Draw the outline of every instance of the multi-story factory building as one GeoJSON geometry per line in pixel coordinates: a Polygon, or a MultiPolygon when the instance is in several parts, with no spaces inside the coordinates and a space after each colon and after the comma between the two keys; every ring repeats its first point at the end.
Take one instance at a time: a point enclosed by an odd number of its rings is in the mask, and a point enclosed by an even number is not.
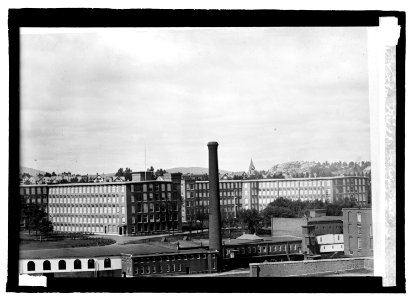
{"type": "MultiPolygon", "coordinates": [[[[195,219],[196,213],[202,213],[209,214],[209,181],[197,181],[193,179],[184,179],[182,182],[182,187],[184,187],[183,198],[182,220],[185,222],[189,222],[195,219]]],[[[242,208],[241,198],[242,182],[241,180],[224,180],[219,182],[219,187],[220,205],[223,213],[224,213],[229,217],[236,217],[237,210],[242,208]]]]}
{"type": "Polygon", "coordinates": [[[124,235],[159,232],[170,230],[181,230],[180,203],[180,185],[171,181],[152,181],[142,181],[99,183],[53,185],[49,187],[49,213],[55,231],[72,232],[87,232],[99,234],[115,234],[124,235]]]}
{"type": "MultiPolygon", "coordinates": [[[[48,214],[48,192],[49,186],[29,185],[20,185],[20,194],[21,208],[24,209],[24,207],[31,204],[38,208],[43,209],[48,214]]],[[[26,225],[26,219],[22,213],[20,222],[23,229],[26,225]]]]}
{"type": "MultiPolygon", "coordinates": [[[[261,179],[239,180],[221,180],[219,184],[221,206],[226,214],[231,213],[236,213],[238,208],[245,209],[255,209],[261,211],[270,203],[279,197],[295,200],[307,201],[320,200],[330,203],[347,198],[355,201],[361,205],[366,205],[371,203],[369,178],[361,176],[344,176],[340,177],[301,178],[279,179],[261,179]]],[[[182,196],[183,200],[182,213],[183,222],[187,222],[199,211],[208,212],[208,202],[209,193],[208,188],[209,182],[204,180],[198,181],[196,175],[193,178],[182,178],[182,196]]]]}

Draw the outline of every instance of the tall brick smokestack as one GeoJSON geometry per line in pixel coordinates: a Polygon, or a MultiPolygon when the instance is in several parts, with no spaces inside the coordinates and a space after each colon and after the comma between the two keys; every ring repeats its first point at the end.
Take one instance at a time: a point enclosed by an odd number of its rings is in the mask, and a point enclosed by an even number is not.
{"type": "Polygon", "coordinates": [[[209,249],[218,251],[220,258],[222,255],[222,248],[221,225],[220,207],[219,190],[219,182],[218,159],[217,150],[218,146],[218,142],[209,142],[207,146],[209,151],[209,249]]]}

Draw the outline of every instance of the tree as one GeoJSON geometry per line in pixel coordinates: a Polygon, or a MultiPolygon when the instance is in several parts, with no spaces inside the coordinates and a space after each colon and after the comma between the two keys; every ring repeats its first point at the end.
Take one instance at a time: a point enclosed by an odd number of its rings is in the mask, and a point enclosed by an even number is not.
{"type": "Polygon", "coordinates": [[[154,172],[154,167],[152,166],[146,170],[149,172],[154,172]]]}
{"type": "Polygon", "coordinates": [[[51,177],[52,175],[50,173],[46,172],[44,175],[44,177],[51,177]]]}
{"type": "Polygon", "coordinates": [[[51,175],[53,176],[57,176],[55,172],[53,171],[51,175]]]}
{"type": "Polygon", "coordinates": [[[72,177],[74,178],[71,178],[70,182],[73,183],[78,183],[78,178],[76,177],[72,177]]]}
{"type": "Polygon", "coordinates": [[[123,168],[119,168],[115,175],[116,176],[124,176],[124,169],[123,168]]]}
{"type": "Polygon", "coordinates": [[[197,212],[195,216],[195,219],[200,222],[201,231],[203,232],[204,226],[204,224],[205,220],[209,220],[207,219],[209,218],[207,213],[206,213],[201,210],[197,212]]]}
{"type": "Polygon", "coordinates": [[[257,210],[253,209],[246,209],[248,210],[243,210],[238,212],[237,217],[242,225],[242,228],[248,230],[248,232],[252,234],[257,232],[260,227],[261,227],[263,219],[261,215],[257,210]]]}
{"type": "Polygon", "coordinates": [[[132,180],[132,170],[130,168],[126,167],[124,173],[125,180],[130,181],[132,180]]]}
{"type": "Polygon", "coordinates": [[[155,173],[156,178],[157,177],[162,176],[166,173],[167,173],[167,171],[160,168],[161,169],[157,169],[155,173]]]}
{"type": "Polygon", "coordinates": [[[22,216],[25,222],[25,228],[29,230],[29,234],[31,233],[31,229],[35,231],[37,236],[39,230],[41,234],[47,233],[52,230],[50,221],[48,220],[48,216],[44,209],[39,207],[32,203],[24,205],[22,209],[22,216]]]}

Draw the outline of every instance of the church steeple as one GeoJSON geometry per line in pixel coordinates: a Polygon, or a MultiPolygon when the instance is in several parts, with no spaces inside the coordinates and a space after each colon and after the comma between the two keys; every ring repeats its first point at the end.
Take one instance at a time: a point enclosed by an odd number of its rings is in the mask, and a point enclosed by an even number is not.
{"type": "Polygon", "coordinates": [[[248,175],[253,175],[255,172],[255,166],[254,166],[252,158],[251,159],[248,171],[248,175]]]}

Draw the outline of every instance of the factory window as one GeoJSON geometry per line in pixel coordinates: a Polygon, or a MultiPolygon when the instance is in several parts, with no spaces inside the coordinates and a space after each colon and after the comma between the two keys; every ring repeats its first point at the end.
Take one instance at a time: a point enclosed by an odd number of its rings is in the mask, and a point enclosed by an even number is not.
{"type": "Polygon", "coordinates": [[[111,268],[111,259],[110,258],[106,258],[104,261],[104,268],[111,268]]]}
{"type": "Polygon", "coordinates": [[[166,272],[170,272],[170,266],[168,263],[166,266],[166,272]]]}
{"type": "Polygon", "coordinates": [[[77,258],[74,262],[74,269],[80,269],[82,268],[82,264],[80,260],[78,259],[77,258]]]}
{"type": "Polygon", "coordinates": [[[141,266],[140,269],[140,274],[144,274],[144,266],[141,266]]]}
{"type": "Polygon", "coordinates": [[[181,269],[181,264],[178,264],[178,270],[180,273],[181,269]]]}
{"type": "Polygon", "coordinates": [[[66,262],[64,260],[60,260],[58,264],[58,269],[61,270],[66,270],[66,262]]]}
{"type": "Polygon", "coordinates": [[[30,271],[35,271],[35,263],[33,261],[29,261],[27,264],[27,270],[30,271]]]}
{"type": "Polygon", "coordinates": [[[147,274],[150,274],[151,273],[151,269],[150,266],[147,266],[147,274]]]}
{"type": "Polygon", "coordinates": [[[361,235],[362,234],[362,230],[361,226],[357,226],[357,231],[358,235],[361,235]]]}
{"type": "Polygon", "coordinates": [[[362,247],[361,238],[357,238],[358,249],[362,249],[362,247]]]}
{"type": "Polygon", "coordinates": [[[156,267],[157,266],[153,265],[152,272],[155,273],[156,273],[156,267]]]}
{"type": "Polygon", "coordinates": [[[94,269],[95,268],[95,264],[94,259],[89,259],[88,262],[88,269],[94,269]]]}
{"type": "Polygon", "coordinates": [[[360,223],[361,223],[361,214],[359,211],[357,214],[357,222],[360,223]]]}
{"type": "Polygon", "coordinates": [[[172,264],[172,272],[175,272],[175,264],[172,264]]]}
{"type": "Polygon", "coordinates": [[[50,261],[47,260],[43,262],[43,270],[51,270],[51,265],[50,261]]]}

